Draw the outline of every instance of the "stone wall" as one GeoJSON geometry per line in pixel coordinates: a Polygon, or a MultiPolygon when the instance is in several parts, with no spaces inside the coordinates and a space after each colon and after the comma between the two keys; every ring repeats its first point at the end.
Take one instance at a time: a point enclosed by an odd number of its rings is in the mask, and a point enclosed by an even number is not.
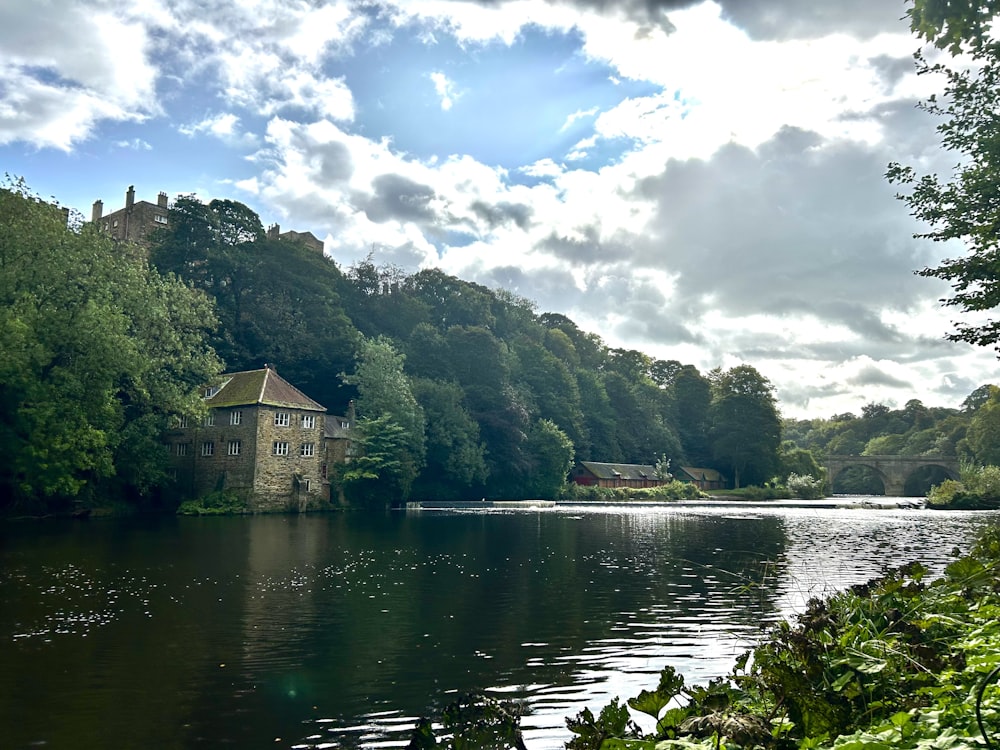
{"type": "Polygon", "coordinates": [[[323,440],[325,415],[319,412],[297,409],[263,406],[258,417],[256,442],[259,446],[251,509],[257,511],[305,510],[317,507],[326,507],[328,500],[328,489],[323,471],[325,453],[323,440]],[[287,445],[287,455],[275,455],[274,446],[275,442],[287,445]],[[275,416],[280,413],[288,415],[288,425],[276,424],[275,416]],[[302,456],[302,445],[312,445],[312,456],[302,456]],[[304,427],[305,419],[313,417],[313,427],[304,427]]]}

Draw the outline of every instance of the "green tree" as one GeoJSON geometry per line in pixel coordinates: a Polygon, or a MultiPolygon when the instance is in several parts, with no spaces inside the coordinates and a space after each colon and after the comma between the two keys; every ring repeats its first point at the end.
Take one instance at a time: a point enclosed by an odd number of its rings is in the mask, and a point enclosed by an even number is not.
{"type": "Polygon", "coordinates": [[[974,454],[977,463],[991,465],[1000,466],[1000,388],[991,385],[991,395],[988,401],[977,410],[970,423],[967,434],[967,441],[974,454]]]}
{"type": "Polygon", "coordinates": [[[471,487],[480,487],[487,481],[488,471],[485,460],[485,447],[479,436],[479,426],[464,406],[462,390],[457,384],[426,379],[414,379],[413,392],[426,417],[426,466],[415,483],[414,491],[425,497],[445,499],[458,499],[470,496],[471,487]]]}
{"type": "Polygon", "coordinates": [[[170,415],[196,414],[200,407],[197,387],[217,375],[222,365],[207,342],[207,331],[216,323],[210,300],[171,276],[161,276],[137,253],[116,244],[90,224],[78,232],[70,231],[60,210],[33,197],[20,181],[0,190],[0,441],[6,458],[0,470],[0,504],[42,507],[76,496],[103,503],[116,497],[143,501],[152,499],[154,490],[166,477],[166,458],[159,439],[170,415]]]}
{"type": "Polygon", "coordinates": [[[531,428],[527,437],[527,449],[531,464],[531,470],[526,476],[524,496],[534,499],[555,499],[566,481],[573,464],[574,447],[571,440],[554,422],[540,418],[531,428]]]}
{"type": "Polygon", "coordinates": [[[771,383],[750,365],[741,365],[724,372],[715,373],[711,411],[711,438],[715,458],[726,463],[731,471],[735,487],[740,487],[743,480],[749,483],[762,482],[770,478],[778,466],[778,454],[781,438],[781,424],[771,383]]]}
{"type": "Polygon", "coordinates": [[[355,372],[341,377],[345,383],[356,387],[358,392],[357,415],[367,421],[361,423],[363,440],[359,443],[363,454],[374,462],[360,479],[372,480],[377,479],[379,496],[393,502],[407,499],[414,481],[425,463],[426,453],[424,413],[413,394],[410,382],[403,370],[404,356],[398,353],[387,338],[379,337],[374,339],[363,338],[358,351],[355,372]],[[394,437],[390,442],[388,435],[390,426],[394,437]],[[368,452],[377,447],[378,452],[368,452]]]}
{"type": "MultiPolygon", "coordinates": [[[[969,252],[917,272],[921,275],[949,281],[954,294],[943,302],[964,312],[992,312],[1000,303],[1000,236],[995,229],[1000,223],[1000,207],[995,198],[1000,189],[1000,148],[996,113],[1000,108],[1000,47],[987,31],[1000,10],[1000,2],[975,3],[958,0],[916,0],[909,13],[914,33],[941,48],[963,56],[962,62],[931,64],[917,54],[918,72],[943,74],[945,81],[942,99],[933,96],[921,105],[924,110],[942,120],[937,127],[943,149],[955,155],[956,169],[946,179],[934,174],[919,175],[913,168],[895,163],[888,166],[887,179],[902,188],[899,197],[906,203],[914,217],[928,225],[929,230],[914,236],[940,242],[958,240],[969,252]]],[[[949,339],[994,347],[1000,342],[1000,321],[990,318],[984,323],[957,323],[949,339]]]]}

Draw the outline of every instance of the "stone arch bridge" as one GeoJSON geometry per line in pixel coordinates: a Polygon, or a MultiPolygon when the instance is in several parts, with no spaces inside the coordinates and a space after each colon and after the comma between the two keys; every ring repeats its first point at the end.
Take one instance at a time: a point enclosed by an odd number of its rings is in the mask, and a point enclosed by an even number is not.
{"type": "Polygon", "coordinates": [[[928,467],[939,467],[952,479],[959,479],[959,462],[955,457],[935,456],[858,456],[836,455],[827,457],[825,464],[831,486],[838,475],[845,469],[856,466],[866,467],[872,470],[882,482],[887,496],[903,496],[907,479],[917,470],[928,467]]]}

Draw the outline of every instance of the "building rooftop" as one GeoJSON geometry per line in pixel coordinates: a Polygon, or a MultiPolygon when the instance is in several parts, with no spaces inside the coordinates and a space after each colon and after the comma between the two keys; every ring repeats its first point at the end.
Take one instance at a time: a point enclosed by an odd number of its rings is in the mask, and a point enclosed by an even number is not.
{"type": "Polygon", "coordinates": [[[279,376],[274,368],[266,367],[262,369],[225,374],[217,391],[206,398],[206,404],[210,407],[217,408],[250,405],[265,405],[325,412],[325,408],[279,376]]]}

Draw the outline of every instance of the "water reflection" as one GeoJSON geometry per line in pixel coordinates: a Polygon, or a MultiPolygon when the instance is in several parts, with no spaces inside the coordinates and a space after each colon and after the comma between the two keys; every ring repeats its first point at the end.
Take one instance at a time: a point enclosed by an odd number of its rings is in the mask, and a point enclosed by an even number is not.
{"type": "Polygon", "coordinates": [[[301,518],[177,519],[11,527],[0,534],[0,733],[9,747],[54,746],[257,747],[402,745],[414,718],[453,699],[455,693],[484,688],[529,701],[533,711],[524,721],[529,748],[558,748],[567,740],[564,717],[651,686],[665,663],[676,666],[692,684],[723,674],[765,623],[801,606],[807,597],[866,580],[886,566],[918,558],[941,567],[954,546],[965,546],[984,514],[938,514],[922,511],[748,509],[737,516],[725,509],[571,507],[533,512],[352,514],[301,518]]]}

